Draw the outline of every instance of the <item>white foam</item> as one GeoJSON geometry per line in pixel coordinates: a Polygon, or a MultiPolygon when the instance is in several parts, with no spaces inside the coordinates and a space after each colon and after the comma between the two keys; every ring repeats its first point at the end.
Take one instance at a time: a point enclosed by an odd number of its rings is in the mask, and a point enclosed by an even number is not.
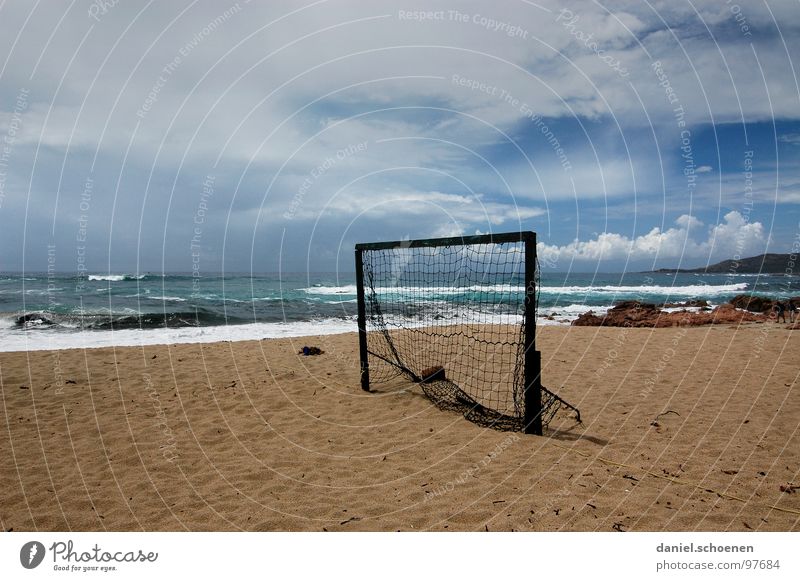
{"type": "MultiPolygon", "coordinates": [[[[276,338],[353,333],[357,331],[356,320],[332,319],[284,323],[255,323],[221,326],[145,329],[105,330],[89,330],[70,332],[31,329],[27,330],[13,329],[0,330],[0,352],[96,348],[170,344],[257,340],[264,338],[276,338]]],[[[518,325],[522,320],[521,316],[512,314],[485,314],[465,310],[434,321],[427,319],[416,321],[387,318],[387,324],[410,328],[425,326],[444,326],[458,324],[489,324],[518,325]]],[[[555,324],[545,320],[542,324],[555,324]]]]}
{"type": "MultiPolygon", "coordinates": [[[[524,286],[504,284],[494,285],[473,285],[460,287],[456,286],[438,287],[427,287],[423,286],[417,287],[375,287],[376,294],[388,294],[402,296],[417,296],[421,294],[438,295],[453,295],[468,292],[524,292],[524,286]]],[[[301,289],[308,294],[331,295],[356,295],[358,289],[354,284],[335,287],[313,287],[301,289]]]]}
{"type": "Polygon", "coordinates": [[[684,296],[706,296],[724,294],[748,289],[748,282],[722,285],[702,285],[668,286],[653,285],[637,286],[617,286],[613,285],[589,286],[540,287],[542,293],[561,295],[568,294],[595,294],[599,293],[624,294],[684,296]]]}
{"type": "MultiPolygon", "coordinates": [[[[45,329],[12,330],[16,319],[5,316],[0,319],[0,352],[133,346],[254,340],[265,338],[297,337],[357,332],[356,321],[341,318],[285,323],[261,323],[168,329],[89,330],[70,332],[62,332],[45,329]]],[[[470,309],[453,308],[440,319],[431,321],[429,317],[418,320],[386,316],[386,322],[389,327],[415,328],[423,326],[443,326],[463,324],[488,324],[519,325],[522,319],[520,315],[512,314],[484,313],[470,309]]],[[[580,315],[591,310],[598,316],[604,315],[611,306],[594,306],[576,303],[563,306],[540,308],[537,319],[537,326],[568,325],[580,315]]],[[[677,312],[683,307],[663,309],[667,312],[677,312]]],[[[697,307],[689,307],[688,311],[699,311],[697,307]]]]}
{"type": "Polygon", "coordinates": [[[332,295],[337,294],[348,294],[353,295],[357,294],[357,289],[356,285],[347,285],[345,286],[328,287],[322,286],[317,286],[301,289],[308,294],[332,295]]]}
{"type": "MultiPolygon", "coordinates": [[[[42,296],[47,295],[54,292],[59,292],[64,290],[64,288],[51,288],[49,289],[29,289],[24,292],[27,294],[42,296]]],[[[18,294],[17,292],[12,294],[18,294]]]]}
{"type": "MultiPolygon", "coordinates": [[[[724,294],[748,289],[749,284],[745,282],[719,285],[686,285],[682,286],[652,285],[631,286],[619,285],[584,286],[539,286],[539,292],[549,295],[619,294],[686,296],[704,296],[724,294]]],[[[520,293],[524,291],[524,287],[519,285],[497,284],[495,285],[474,285],[463,287],[376,287],[377,294],[391,294],[400,296],[425,294],[438,295],[452,295],[467,292],[487,292],[520,293]]],[[[357,291],[355,284],[346,286],[319,287],[317,286],[301,289],[308,294],[329,295],[355,295],[357,291]]]]}
{"type": "Polygon", "coordinates": [[[147,300],[167,301],[178,302],[186,302],[187,300],[186,298],[170,296],[147,296],[147,300]]]}
{"type": "Polygon", "coordinates": [[[572,316],[576,317],[591,310],[596,314],[605,314],[612,306],[591,306],[583,304],[569,304],[571,305],[547,307],[545,308],[540,307],[539,310],[540,315],[553,315],[572,316]]]}
{"type": "Polygon", "coordinates": [[[107,275],[88,275],[88,281],[104,281],[117,282],[125,280],[140,280],[144,279],[146,275],[143,274],[139,275],[126,275],[111,274],[107,275]]]}
{"type": "Polygon", "coordinates": [[[68,349],[87,349],[91,348],[137,346],[168,344],[205,343],[229,341],[259,340],[263,338],[283,338],[348,333],[357,331],[357,324],[353,321],[338,319],[284,323],[256,323],[236,325],[203,327],[188,327],[173,329],[135,329],[123,330],[64,332],[29,330],[0,331],[0,352],[29,351],[68,349]]]}

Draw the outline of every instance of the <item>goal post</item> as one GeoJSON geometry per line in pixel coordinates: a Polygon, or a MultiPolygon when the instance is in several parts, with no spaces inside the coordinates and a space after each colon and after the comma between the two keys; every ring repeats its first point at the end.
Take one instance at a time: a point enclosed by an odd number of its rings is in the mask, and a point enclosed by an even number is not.
{"type": "Polygon", "coordinates": [[[524,246],[524,287],[525,291],[523,331],[525,367],[524,374],[524,432],[542,436],[541,375],[541,353],[536,350],[535,336],[536,332],[537,266],[536,243],[536,233],[528,231],[520,233],[524,246]]]}
{"type": "Polygon", "coordinates": [[[468,419],[488,426],[542,435],[543,428],[560,406],[576,409],[541,386],[541,354],[536,348],[536,317],[538,282],[535,233],[526,231],[483,235],[356,244],[355,255],[361,388],[369,392],[371,384],[402,376],[420,384],[426,395],[440,408],[461,411],[468,419]]]}

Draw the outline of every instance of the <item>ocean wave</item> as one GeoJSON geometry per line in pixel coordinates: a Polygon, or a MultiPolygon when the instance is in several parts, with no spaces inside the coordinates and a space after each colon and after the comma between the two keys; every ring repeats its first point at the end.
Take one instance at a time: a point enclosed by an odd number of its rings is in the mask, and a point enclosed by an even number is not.
{"type": "Polygon", "coordinates": [[[198,327],[108,330],[101,330],[89,333],[54,333],[50,331],[31,330],[26,332],[0,331],[0,352],[82,348],[118,347],[186,343],[205,343],[229,341],[259,340],[265,338],[298,337],[313,336],[354,332],[358,329],[354,320],[343,318],[332,318],[288,323],[252,323],[228,325],[223,324],[207,327],[198,327]]]}
{"type": "Polygon", "coordinates": [[[589,286],[540,287],[541,292],[549,294],[591,294],[596,293],[615,294],[662,295],[701,296],[709,296],[723,294],[729,294],[734,292],[747,290],[749,283],[734,283],[721,285],[697,285],[675,286],[648,285],[636,286],[617,286],[613,285],[589,286]]]}
{"type": "MultiPolygon", "coordinates": [[[[678,286],[664,285],[648,285],[630,286],[626,285],[572,286],[540,286],[539,291],[544,294],[588,294],[592,293],[617,294],[692,296],[710,296],[746,290],[750,284],[746,282],[718,285],[708,285],[702,284],[678,286]]],[[[444,287],[440,286],[420,286],[376,287],[376,293],[403,296],[413,295],[443,296],[470,293],[524,293],[524,286],[508,284],[477,285],[444,287]]],[[[308,294],[317,295],[355,295],[357,291],[356,285],[343,285],[345,286],[312,287],[299,289],[308,294]]]]}
{"type": "MultiPolygon", "coordinates": [[[[509,293],[524,292],[524,287],[520,285],[501,284],[487,285],[474,284],[467,286],[409,286],[387,287],[376,287],[375,291],[380,294],[417,295],[421,294],[440,295],[454,295],[467,293],[482,292],[486,293],[493,292],[509,293]]],[[[325,295],[357,295],[357,285],[345,285],[330,287],[313,287],[298,289],[308,294],[325,295]]]]}
{"type": "Polygon", "coordinates": [[[591,310],[596,314],[605,314],[612,306],[604,306],[580,304],[570,304],[570,305],[543,307],[539,307],[538,311],[540,316],[565,316],[575,318],[582,314],[591,310]]]}
{"type": "Polygon", "coordinates": [[[357,293],[357,289],[356,285],[346,285],[344,286],[316,286],[299,289],[309,294],[331,295],[336,294],[349,294],[354,295],[357,293]]]}
{"type": "MultiPolygon", "coordinates": [[[[168,344],[256,340],[271,338],[287,338],[352,333],[357,331],[356,321],[351,317],[331,317],[308,321],[253,323],[199,327],[105,330],[100,330],[89,333],[55,333],[51,331],[33,329],[27,332],[0,332],[0,352],[80,348],[80,349],[168,344]]],[[[505,315],[474,322],[496,324],[519,324],[519,317],[505,315]]],[[[555,321],[540,319],[538,325],[567,325],[560,320],[555,321]]],[[[453,323],[441,320],[440,326],[453,323]]],[[[406,327],[416,326],[405,322],[406,327]]]]}
{"type": "MultiPolygon", "coordinates": [[[[44,296],[56,292],[60,292],[65,290],[62,286],[57,288],[41,289],[27,289],[24,293],[28,294],[40,296],[44,296]]],[[[17,292],[12,294],[19,294],[21,291],[17,292]]]]}
{"type": "Polygon", "coordinates": [[[187,300],[186,298],[174,296],[147,296],[142,298],[149,300],[159,301],[182,302],[186,302],[187,300]]]}
{"type": "Polygon", "coordinates": [[[104,330],[170,328],[214,326],[229,323],[242,323],[242,320],[219,313],[202,309],[191,311],[153,312],[139,312],[127,309],[116,313],[102,311],[62,313],[45,310],[13,314],[3,313],[1,319],[12,324],[6,326],[18,330],[28,330],[34,328],[40,328],[95,331],[104,330]]]}
{"type": "Polygon", "coordinates": [[[146,278],[146,274],[135,275],[123,274],[114,274],[102,275],[99,274],[95,275],[88,275],[87,279],[90,281],[103,281],[116,282],[125,281],[142,280],[146,278]]]}
{"type": "Polygon", "coordinates": [[[21,315],[14,320],[13,327],[26,329],[51,327],[55,325],[51,313],[43,312],[32,312],[21,315]]]}

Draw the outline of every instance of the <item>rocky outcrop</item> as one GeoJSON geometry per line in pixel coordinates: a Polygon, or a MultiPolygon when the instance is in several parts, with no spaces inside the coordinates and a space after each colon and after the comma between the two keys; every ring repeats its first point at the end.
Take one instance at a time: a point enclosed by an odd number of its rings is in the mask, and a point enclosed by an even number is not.
{"type": "Polygon", "coordinates": [[[740,310],[729,304],[724,304],[710,311],[700,312],[679,311],[666,313],[655,305],[636,301],[625,301],[613,307],[603,316],[597,315],[591,311],[584,313],[571,323],[575,326],[650,327],[700,326],[711,324],[738,324],[746,322],[763,322],[769,319],[764,315],[740,310]]]}
{"type": "MultiPolygon", "coordinates": [[[[754,296],[742,294],[734,297],[728,302],[736,308],[747,310],[752,312],[765,313],[772,311],[778,300],[767,297],[754,296]]],[[[780,301],[785,304],[790,303],[796,306],[794,307],[800,310],[800,297],[794,297],[787,300],[780,301]]]]}
{"type": "Polygon", "coordinates": [[[631,327],[650,326],[654,326],[651,322],[658,318],[658,315],[662,312],[656,305],[637,301],[623,301],[612,308],[603,316],[595,315],[592,310],[580,316],[571,324],[575,326],[613,326],[617,327],[626,326],[631,327]]]}
{"type": "Polygon", "coordinates": [[[33,312],[35,313],[26,313],[16,318],[15,327],[22,328],[50,326],[56,324],[43,314],[33,312]]]}
{"type": "Polygon", "coordinates": [[[772,310],[774,302],[773,300],[768,298],[748,295],[737,295],[730,300],[730,304],[737,308],[747,310],[753,312],[766,313],[772,310]]]}

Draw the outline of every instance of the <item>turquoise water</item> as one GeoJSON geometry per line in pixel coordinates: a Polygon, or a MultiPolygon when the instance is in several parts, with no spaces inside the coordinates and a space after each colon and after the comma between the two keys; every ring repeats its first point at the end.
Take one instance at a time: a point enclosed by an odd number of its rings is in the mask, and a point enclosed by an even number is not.
{"type": "MultiPolygon", "coordinates": [[[[46,339],[47,348],[104,344],[131,344],[172,341],[253,338],[355,331],[356,291],[353,273],[241,274],[196,278],[189,274],[96,274],[83,277],[44,273],[0,274],[0,351],[36,348],[36,339],[46,339]]],[[[635,273],[543,273],[539,285],[539,317],[554,315],[557,322],[566,323],[589,309],[601,311],[624,299],[658,303],[703,299],[715,306],[740,293],[786,297],[800,294],[800,278],[780,275],[750,275],[635,273]]],[[[443,311],[462,317],[472,314],[514,314],[513,310],[505,310],[504,303],[515,306],[522,287],[513,283],[502,285],[471,284],[459,287],[418,286],[376,290],[379,295],[399,301],[412,296],[443,311]]]]}

